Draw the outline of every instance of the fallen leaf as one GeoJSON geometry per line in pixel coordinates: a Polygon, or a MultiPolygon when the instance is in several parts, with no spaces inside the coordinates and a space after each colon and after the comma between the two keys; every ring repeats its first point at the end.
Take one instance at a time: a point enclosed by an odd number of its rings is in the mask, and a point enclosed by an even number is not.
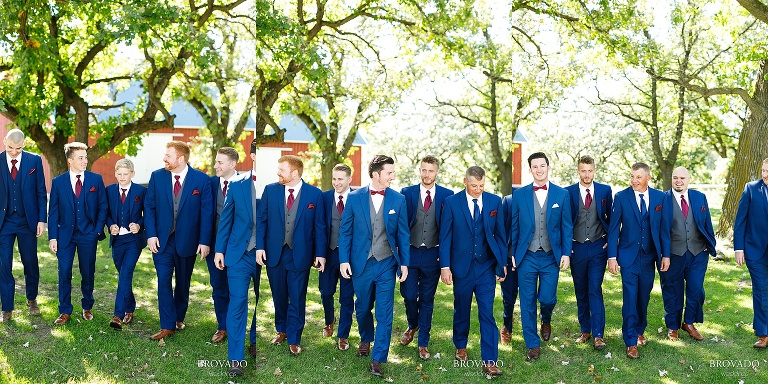
{"type": "Polygon", "coordinates": [[[719,340],[717,336],[714,336],[711,340],[715,342],[718,342],[719,340]]]}
{"type": "Polygon", "coordinates": [[[555,337],[554,336],[553,341],[558,341],[559,339],[559,337],[555,337]]]}
{"type": "Polygon", "coordinates": [[[158,343],[158,344],[160,347],[164,347],[166,344],[164,340],[164,338],[161,338],[158,343]]]}
{"type": "Polygon", "coordinates": [[[441,355],[439,352],[437,353],[433,356],[433,358],[438,359],[442,358],[441,357],[441,355]]]}
{"type": "Polygon", "coordinates": [[[388,377],[383,380],[386,382],[390,382],[390,383],[394,381],[391,377],[388,377]]]}
{"type": "Polygon", "coordinates": [[[679,362],[681,365],[685,365],[686,361],[685,359],[680,359],[679,362]]]}
{"type": "Polygon", "coordinates": [[[564,367],[565,366],[569,365],[569,361],[561,361],[561,363],[564,367]]]}
{"type": "Polygon", "coordinates": [[[620,370],[614,366],[613,365],[610,369],[615,372],[617,372],[620,370]]]}
{"type": "Polygon", "coordinates": [[[422,372],[423,371],[423,367],[421,363],[416,367],[416,369],[418,372],[422,372]]]}
{"type": "Polygon", "coordinates": [[[612,356],[611,352],[608,352],[605,356],[605,358],[610,359],[612,358],[612,356]]]}
{"type": "Polygon", "coordinates": [[[662,377],[667,376],[668,372],[665,370],[659,370],[659,376],[662,377]]]}
{"type": "Polygon", "coordinates": [[[280,368],[278,367],[277,367],[274,372],[274,375],[278,376],[282,376],[282,372],[280,368]]]}
{"type": "Polygon", "coordinates": [[[92,335],[89,335],[88,340],[89,341],[93,341],[93,339],[92,335]]]}
{"type": "Polygon", "coordinates": [[[591,363],[588,369],[588,371],[590,374],[594,374],[594,370],[595,370],[593,363],[592,365],[591,363]]]}
{"type": "Polygon", "coordinates": [[[23,344],[23,347],[28,348],[30,343],[28,342],[27,342],[23,344]]]}
{"type": "Polygon", "coordinates": [[[599,376],[595,376],[594,381],[596,381],[601,380],[601,376],[597,375],[599,376]]]}
{"type": "Polygon", "coordinates": [[[447,369],[441,366],[440,365],[439,370],[443,372],[447,372],[447,369]]]}
{"type": "Polygon", "coordinates": [[[660,326],[657,330],[657,331],[660,335],[663,331],[663,328],[661,327],[660,326]]]}

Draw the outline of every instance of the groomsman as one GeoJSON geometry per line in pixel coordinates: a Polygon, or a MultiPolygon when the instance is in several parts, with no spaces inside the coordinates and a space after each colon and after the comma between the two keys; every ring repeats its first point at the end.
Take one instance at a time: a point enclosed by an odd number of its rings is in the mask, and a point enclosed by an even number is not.
{"type": "Polygon", "coordinates": [[[88,163],[86,144],[73,142],[63,146],[69,167],[69,171],[53,179],[49,207],[49,248],[57,255],[58,263],[59,317],[55,320],[54,325],[63,325],[69,321],[73,308],[71,304],[71,285],[73,261],[77,250],[81,281],[83,319],[89,321],[93,319],[92,309],[94,302],[93,294],[97,242],[105,238],[104,230],[108,209],[104,184],[101,176],[86,170],[88,163]]]}
{"type": "Polygon", "coordinates": [[[118,280],[113,317],[109,326],[116,330],[122,330],[123,324],[131,323],[136,306],[135,296],[132,290],[133,274],[142,251],[146,244],[146,238],[144,226],[144,203],[147,187],[131,182],[135,174],[133,162],[127,159],[121,159],[115,163],[115,176],[118,182],[106,187],[106,192],[109,212],[107,216],[106,223],[111,235],[110,241],[113,261],[118,273],[118,280]]]}
{"type": "Polygon", "coordinates": [[[663,192],[649,187],[650,175],[650,167],[644,163],[636,163],[632,166],[631,177],[631,186],[617,193],[614,200],[608,234],[608,268],[610,273],[616,275],[621,267],[623,301],[622,312],[622,334],[627,350],[626,354],[628,358],[635,359],[639,357],[637,346],[645,345],[646,341],[644,334],[647,324],[647,309],[654,281],[656,264],[660,263],[659,272],[666,272],[669,266],[670,234],[665,205],[666,197],[663,192]]]}
{"type": "MultiPolygon", "coordinates": [[[[217,152],[214,167],[216,175],[210,177],[211,189],[216,209],[213,212],[213,229],[211,239],[212,243],[211,247],[215,249],[216,235],[221,214],[228,191],[230,183],[241,178],[236,170],[240,154],[232,147],[222,147],[217,152]]],[[[226,317],[230,298],[226,270],[219,270],[216,266],[212,257],[206,257],[209,274],[209,281],[212,288],[212,296],[217,323],[217,329],[210,340],[214,343],[219,343],[227,337],[226,317]]]]}
{"type": "Polygon", "coordinates": [[[739,201],[734,227],[734,246],[736,263],[740,266],[746,262],[751,277],[754,315],[753,322],[753,328],[758,339],[753,346],[760,349],[768,347],[768,237],[765,229],[768,224],[766,217],[768,213],[768,157],[762,161],[761,172],[761,179],[747,183],[739,201]]]}
{"type": "Polygon", "coordinates": [[[549,182],[548,175],[550,169],[549,158],[543,152],[536,152],[528,157],[528,162],[534,182],[515,191],[511,203],[511,229],[509,233],[509,254],[517,271],[518,275],[522,330],[527,349],[527,360],[534,361],[540,359],[540,340],[548,341],[551,336],[551,321],[552,313],[557,301],[558,264],[563,271],[569,267],[573,234],[573,224],[571,215],[570,198],[566,190],[549,182]],[[536,332],[536,305],[537,297],[540,304],[541,338],[536,332]]]}
{"type": "MultiPolygon", "coordinates": [[[[242,375],[247,364],[244,361],[244,338],[248,316],[248,292],[251,280],[254,280],[254,290],[256,294],[256,306],[258,306],[260,277],[262,266],[256,262],[256,233],[258,204],[255,171],[256,145],[255,140],[251,146],[250,157],[253,161],[253,168],[246,178],[228,184],[226,201],[221,213],[216,241],[214,261],[217,269],[227,274],[229,297],[226,320],[230,336],[228,340],[228,359],[230,363],[228,374],[232,377],[242,375]]],[[[257,355],[255,331],[252,326],[250,337],[249,353],[253,358],[257,355]]],[[[252,321],[256,323],[256,311],[252,321]]]]}
{"type": "Polygon", "coordinates": [[[666,193],[667,200],[665,204],[671,207],[667,211],[671,234],[670,263],[668,270],[660,274],[665,314],[665,320],[668,330],[667,336],[671,340],[678,340],[678,329],[683,329],[695,340],[703,340],[703,337],[695,327],[694,322],[703,323],[703,305],[705,297],[704,280],[710,254],[714,257],[716,240],[706,196],[701,192],[688,189],[690,174],[686,168],[678,167],[673,172],[672,177],[673,185],[671,190],[666,193]],[[683,318],[683,305],[685,304],[685,313],[683,318]]]}
{"type": "Polygon", "coordinates": [[[0,231],[0,302],[2,302],[2,313],[0,317],[0,324],[11,319],[14,306],[15,281],[12,272],[14,242],[18,239],[18,247],[24,272],[27,304],[29,315],[36,316],[41,314],[36,300],[39,283],[39,267],[37,251],[37,238],[44,234],[47,217],[47,194],[41,157],[23,150],[26,144],[23,132],[18,129],[11,129],[3,140],[6,149],[0,155],[0,166],[2,174],[0,178],[0,231]],[[8,164],[4,168],[1,164],[8,164]]]}
{"type": "Polygon", "coordinates": [[[357,351],[358,356],[371,356],[370,373],[375,376],[382,376],[381,363],[386,362],[391,338],[396,274],[401,274],[397,281],[401,283],[407,279],[410,259],[409,248],[409,231],[407,219],[407,210],[404,196],[389,188],[394,178],[394,159],[384,155],[375,155],[369,165],[368,172],[371,179],[371,184],[349,194],[348,202],[343,214],[339,237],[340,272],[345,279],[352,279],[356,297],[355,308],[361,342],[357,351]],[[375,301],[376,307],[376,318],[377,326],[375,330],[372,312],[375,301]],[[371,343],[375,338],[374,346],[371,350],[371,343]]]}
{"type": "Polygon", "coordinates": [[[314,262],[321,273],[324,269],[327,244],[323,206],[322,192],[317,188],[304,182],[301,178],[303,171],[303,161],[296,155],[286,155],[278,159],[278,172],[279,182],[270,184],[265,187],[260,203],[257,218],[256,257],[258,264],[267,266],[267,272],[275,309],[275,326],[277,333],[271,342],[276,345],[287,339],[290,355],[299,355],[302,350],[300,343],[306,319],[306,297],[310,270],[314,262]]]}
{"type": "Polygon", "coordinates": [[[158,302],[161,330],[149,338],[159,340],[187,327],[184,321],[188,307],[190,286],[196,254],[200,254],[201,260],[207,256],[210,249],[212,228],[213,204],[209,178],[206,174],[187,165],[190,152],[188,144],[180,141],[171,141],[166,144],[164,159],[165,167],[152,172],[148,186],[145,204],[145,220],[148,247],[153,254],[153,259],[158,278],[158,302]],[[175,288],[173,283],[175,273],[175,288]]]}
{"type": "Polygon", "coordinates": [[[469,361],[466,349],[470,327],[470,316],[473,293],[476,299],[480,326],[481,355],[483,362],[482,369],[485,374],[499,377],[502,373],[497,364],[499,331],[493,316],[493,306],[495,295],[496,281],[504,281],[506,273],[505,230],[500,197],[484,192],[485,172],[481,167],[473,166],[467,169],[464,180],[465,189],[445,199],[440,225],[440,245],[439,252],[441,272],[441,280],[448,285],[454,284],[454,302],[453,341],[456,348],[455,359],[464,362],[469,361]]]}
{"type": "MultiPolygon", "coordinates": [[[[511,343],[511,332],[513,321],[514,306],[518,296],[518,274],[511,257],[507,257],[507,274],[505,279],[500,283],[503,308],[503,325],[500,334],[500,342],[505,345],[511,343]]],[[[502,208],[505,227],[503,233],[508,234],[511,229],[512,223],[512,208],[511,203],[516,189],[512,188],[512,193],[502,198],[502,208]]],[[[507,236],[507,243],[503,251],[508,252],[509,240],[507,236]]]]}
{"type": "Polygon", "coordinates": [[[435,183],[439,170],[439,160],[430,154],[422,159],[419,168],[421,183],[401,189],[401,193],[405,196],[410,228],[410,261],[408,278],[400,286],[400,291],[404,300],[408,325],[408,329],[404,332],[400,341],[402,345],[408,345],[413,340],[415,332],[419,331],[418,342],[419,357],[425,361],[431,356],[428,348],[435,295],[440,276],[439,255],[439,223],[444,200],[454,194],[448,189],[435,183]]]}
{"type": "Polygon", "coordinates": [[[334,298],[338,283],[339,287],[339,298],[340,310],[337,335],[338,339],[338,348],[343,351],[349,349],[348,338],[352,323],[352,317],[354,310],[354,290],[351,279],[340,279],[339,258],[339,251],[338,244],[341,221],[344,209],[347,204],[352,173],[352,169],[347,164],[336,164],[332,172],[332,184],[334,189],[323,193],[326,224],[326,235],[328,239],[328,247],[325,268],[319,275],[318,280],[326,325],[323,329],[323,337],[331,337],[333,334],[335,319],[334,298]]]}
{"type": "Polygon", "coordinates": [[[610,186],[594,182],[595,166],[594,159],[590,156],[582,156],[578,162],[577,168],[580,181],[566,188],[570,195],[573,230],[571,269],[574,284],[581,334],[574,342],[585,343],[594,336],[593,346],[597,350],[603,350],[606,346],[604,341],[605,317],[605,308],[602,287],[607,261],[607,236],[613,199],[610,186]]]}

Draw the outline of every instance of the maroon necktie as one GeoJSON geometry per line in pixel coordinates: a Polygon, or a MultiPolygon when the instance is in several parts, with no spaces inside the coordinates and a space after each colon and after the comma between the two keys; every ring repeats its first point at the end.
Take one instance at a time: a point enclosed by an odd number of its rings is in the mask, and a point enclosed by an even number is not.
{"type": "Polygon", "coordinates": [[[589,189],[586,189],[585,206],[586,209],[589,209],[591,205],[592,201],[592,197],[589,189]]]}
{"type": "Polygon", "coordinates": [[[222,190],[222,193],[225,198],[227,193],[228,181],[226,180],[223,182],[224,186],[222,190]]]}
{"type": "Polygon", "coordinates": [[[685,195],[681,195],[681,209],[684,216],[686,219],[688,216],[689,210],[689,206],[684,196],[685,195]]]}
{"type": "Polygon", "coordinates": [[[344,206],[343,200],[343,196],[339,196],[339,200],[337,204],[337,208],[339,215],[341,215],[343,214],[344,206]]]}
{"type": "Polygon", "coordinates": [[[76,175],[77,180],[75,186],[75,192],[76,198],[79,198],[83,185],[81,179],[81,175],[76,175]]]}
{"type": "Polygon", "coordinates": [[[124,203],[126,198],[126,190],[125,188],[121,188],[122,192],[121,197],[121,203],[124,203]]]}
{"type": "Polygon", "coordinates": [[[15,180],[18,173],[18,170],[16,165],[18,162],[18,160],[14,159],[12,159],[11,162],[12,163],[11,174],[12,178],[15,180]]]}
{"type": "Polygon", "coordinates": [[[387,190],[382,190],[378,191],[370,190],[370,194],[373,196],[374,195],[379,194],[383,196],[385,196],[385,191],[387,190]]]}
{"type": "Polygon", "coordinates": [[[174,188],[173,190],[174,196],[178,196],[179,193],[181,189],[181,185],[179,179],[180,179],[180,175],[175,175],[174,177],[175,179],[174,188]]]}
{"type": "Polygon", "coordinates": [[[426,193],[427,195],[424,201],[424,210],[427,211],[428,211],[432,203],[431,192],[432,191],[427,190],[426,193]]]}
{"type": "Polygon", "coordinates": [[[547,186],[546,184],[542,186],[538,186],[534,185],[533,188],[534,191],[543,190],[547,190],[547,186]]]}
{"type": "Polygon", "coordinates": [[[289,193],[289,195],[287,199],[287,209],[290,210],[295,200],[295,198],[293,194],[294,189],[288,189],[289,193]]]}

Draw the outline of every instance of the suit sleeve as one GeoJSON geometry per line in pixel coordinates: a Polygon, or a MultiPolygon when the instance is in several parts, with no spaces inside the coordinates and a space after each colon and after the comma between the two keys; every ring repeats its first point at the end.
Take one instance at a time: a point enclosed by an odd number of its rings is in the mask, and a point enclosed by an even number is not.
{"type": "Polygon", "coordinates": [[[99,232],[100,238],[104,238],[104,228],[106,223],[109,210],[105,188],[103,181],[103,179],[100,175],[97,182],[97,189],[99,201],[98,206],[98,211],[97,216],[96,227],[99,232]]]}
{"type": "Polygon", "coordinates": [[[665,199],[663,200],[661,222],[661,234],[660,238],[661,244],[661,257],[670,257],[671,247],[671,220],[672,212],[671,214],[672,206],[668,202],[665,195],[665,199]]]}
{"type": "Polygon", "coordinates": [[[150,178],[145,196],[146,196],[144,204],[145,222],[145,227],[147,238],[158,237],[156,215],[156,181],[154,175],[154,173],[150,178]]]}
{"type": "Polygon", "coordinates": [[[410,234],[407,211],[405,198],[404,196],[398,209],[398,218],[397,241],[398,250],[400,257],[400,266],[410,266],[410,234]]]}
{"type": "Polygon", "coordinates": [[[113,213],[118,213],[116,212],[112,212],[117,210],[117,207],[113,206],[112,202],[110,198],[110,194],[111,190],[108,186],[105,190],[108,211],[107,209],[106,225],[107,227],[107,232],[109,232],[109,228],[113,225],[116,224],[112,217],[114,217],[113,213]]]}
{"type": "Polygon", "coordinates": [[[49,240],[54,240],[58,239],[59,209],[58,211],[59,199],[59,195],[58,191],[57,184],[54,179],[51,191],[49,207],[48,228],[49,240]]]}
{"type": "Polygon", "coordinates": [[[444,205],[441,215],[439,238],[439,260],[441,268],[450,268],[451,264],[452,233],[453,215],[451,204],[447,202],[444,205]]]}
{"type": "Polygon", "coordinates": [[[263,192],[261,200],[258,205],[257,210],[257,216],[256,223],[257,221],[256,236],[256,250],[266,250],[266,234],[267,234],[269,202],[270,189],[268,186],[263,192]]]}
{"type": "Polygon", "coordinates": [[[324,200],[322,192],[318,192],[315,204],[314,238],[315,254],[316,257],[326,257],[326,253],[328,246],[328,241],[326,235],[326,224],[324,200]]]}
{"type": "Polygon", "coordinates": [[[611,213],[611,219],[609,224],[607,248],[607,255],[609,259],[613,258],[617,258],[618,246],[619,235],[620,235],[622,211],[621,203],[619,201],[618,203],[614,202],[611,213]]]}
{"type": "MultiPolygon", "coordinates": [[[[144,223],[145,219],[144,212],[145,211],[144,207],[146,196],[146,189],[142,187],[137,197],[139,198],[138,204],[139,206],[139,218],[136,223],[137,224],[143,228],[144,228],[144,223]]],[[[136,204],[135,203],[134,201],[134,207],[136,204]]]]}
{"type": "Polygon", "coordinates": [[[497,210],[496,226],[494,224],[494,238],[497,243],[497,249],[501,252],[497,256],[497,263],[496,272],[497,276],[504,278],[506,276],[503,269],[507,264],[508,257],[507,256],[507,250],[506,228],[503,205],[500,200],[497,210]]]}
{"type": "Polygon", "coordinates": [[[211,242],[213,227],[213,220],[210,218],[213,217],[214,205],[212,199],[211,184],[208,177],[200,171],[200,177],[203,182],[201,184],[202,191],[201,191],[201,206],[199,236],[199,244],[203,245],[210,246],[211,242]]]}
{"type": "Polygon", "coordinates": [[[351,206],[352,200],[355,198],[350,194],[347,200],[347,204],[343,212],[339,232],[338,246],[339,254],[339,263],[350,263],[352,239],[353,234],[354,218],[353,208],[351,206]]]}
{"type": "Polygon", "coordinates": [[[218,230],[215,235],[216,237],[215,248],[214,252],[219,253],[226,254],[229,238],[231,235],[235,214],[236,204],[235,199],[229,193],[225,201],[218,225],[218,230]]]}
{"type": "Polygon", "coordinates": [[[40,158],[38,155],[35,160],[36,164],[35,167],[40,170],[36,174],[36,182],[37,190],[36,190],[38,209],[38,222],[46,222],[47,212],[47,208],[48,198],[45,183],[45,179],[41,156],[40,158]]]}
{"type": "Polygon", "coordinates": [[[612,215],[613,199],[613,195],[612,190],[609,186],[607,191],[606,198],[606,205],[605,209],[606,215],[606,219],[610,226],[610,224],[612,215]]]}
{"type": "Polygon", "coordinates": [[[712,256],[716,256],[716,248],[715,250],[716,242],[716,237],[714,233],[713,225],[710,211],[706,197],[707,196],[703,196],[705,211],[704,222],[705,230],[709,237],[711,237],[713,241],[712,247],[708,250],[708,254],[712,256]]]}
{"type": "Polygon", "coordinates": [[[734,226],[734,250],[738,250],[745,251],[746,225],[751,196],[749,189],[749,184],[747,184],[744,189],[739,201],[734,226]]]}
{"type": "Polygon", "coordinates": [[[513,265],[509,246],[511,238],[510,234],[510,230],[512,226],[511,202],[512,198],[511,196],[507,196],[502,199],[502,207],[504,223],[505,238],[506,242],[501,250],[505,251],[506,265],[510,267],[513,265]]]}
{"type": "Polygon", "coordinates": [[[519,239],[519,214],[520,209],[519,204],[517,199],[513,196],[510,202],[510,217],[509,219],[510,227],[508,231],[508,258],[515,258],[514,254],[516,250],[519,239]]]}
{"type": "Polygon", "coordinates": [[[570,194],[566,191],[564,198],[563,209],[561,221],[561,238],[562,256],[571,256],[572,252],[573,236],[573,225],[571,200],[570,194]]]}

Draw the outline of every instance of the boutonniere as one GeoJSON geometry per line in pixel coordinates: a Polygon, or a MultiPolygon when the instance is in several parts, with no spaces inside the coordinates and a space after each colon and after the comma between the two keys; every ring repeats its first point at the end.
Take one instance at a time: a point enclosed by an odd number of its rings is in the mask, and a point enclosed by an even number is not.
{"type": "Polygon", "coordinates": [[[314,209],[315,207],[315,205],[311,203],[310,203],[307,208],[308,209],[314,209]]]}
{"type": "Polygon", "coordinates": [[[192,191],[192,195],[200,195],[200,191],[196,189],[192,191]]]}
{"type": "Polygon", "coordinates": [[[660,205],[658,205],[655,207],[655,211],[658,212],[662,210],[662,206],[660,205]]]}
{"type": "Polygon", "coordinates": [[[706,211],[706,207],[705,206],[701,206],[701,210],[702,212],[706,211]]]}
{"type": "Polygon", "coordinates": [[[138,196],[136,196],[134,200],[134,202],[138,202],[140,201],[140,197],[138,196]]]}
{"type": "Polygon", "coordinates": [[[604,199],[601,200],[601,205],[604,206],[605,206],[606,202],[606,200],[604,199]]]}
{"type": "Polygon", "coordinates": [[[28,173],[28,175],[32,175],[31,174],[35,173],[36,169],[37,168],[32,168],[28,173]]]}
{"type": "Polygon", "coordinates": [[[89,192],[96,192],[96,188],[97,187],[93,186],[89,189],[89,192]]]}
{"type": "Polygon", "coordinates": [[[490,213],[490,217],[493,217],[497,215],[497,210],[492,210],[490,213]]]}

